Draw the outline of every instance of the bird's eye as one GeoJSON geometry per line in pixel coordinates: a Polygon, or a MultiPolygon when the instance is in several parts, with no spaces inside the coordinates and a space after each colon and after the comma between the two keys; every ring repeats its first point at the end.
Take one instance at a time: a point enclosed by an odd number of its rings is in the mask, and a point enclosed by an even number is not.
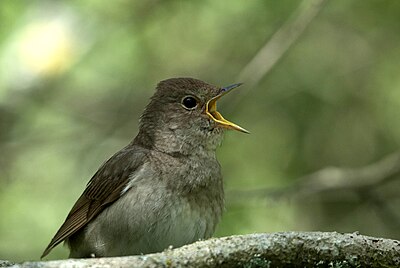
{"type": "Polygon", "coordinates": [[[185,109],[191,110],[195,108],[196,108],[197,104],[197,100],[193,97],[191,96],[187,96],[182,99],[182,104],[185,109]]]}

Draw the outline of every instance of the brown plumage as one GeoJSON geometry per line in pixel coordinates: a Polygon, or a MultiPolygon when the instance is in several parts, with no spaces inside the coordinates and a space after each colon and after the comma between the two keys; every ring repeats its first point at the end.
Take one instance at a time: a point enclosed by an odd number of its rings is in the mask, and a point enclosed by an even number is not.
{"type": "Polygon", "coordinates": [[[42,254],[41,258],[45,257],[53,248],[82,228],[108,205],[116,200],[120,197],[122,191],[126,184],[131,173],[137,168],[137,164],[126,167],[129,162],[129,149],[123,149],[117,153],[104,164],[102,166],[95,174],[89,182],[86,188],[71,210],[63,224],[42,254]],[[116,172],[115,174],[110,174],[108,170],[112,170],[116,172]],[[119,166],[125,167],[122,170],[119,166]]]}
{"type": "Polygon", "coordinates": [[[223,128],[228,128],[246,131],[238,126],[222,118],[216,110],[216,100],[236,85],[228,88],[219,88],[193,78],[174,78],[160,82],[155,93],[141,117],[139,132],[133,141],[103,164],[87,184],[86,188],[71,210],[63,224],[42,254],[42,258],[61,242],[66,241],[71,251],[70,257],[111,256],[130,255],[160,251],[171,245],[176,247],[202,239],[210,237],[214,230],[223,210],[223,191],[220,167],[215,157],[215,151],[222,140],[223,128]]]}

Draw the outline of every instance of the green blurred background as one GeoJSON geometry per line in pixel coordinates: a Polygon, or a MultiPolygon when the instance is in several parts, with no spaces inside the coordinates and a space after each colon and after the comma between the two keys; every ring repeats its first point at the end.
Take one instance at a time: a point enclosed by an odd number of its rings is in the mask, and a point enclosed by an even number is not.
{"type": "MultiPolygon", "coordinates": [[[[300,1],[281,0],[225,1],[137,1],[123,0],[49,1],[1,0],[0,8],[0,258],[14,261],[37,260],[89,180],[101,163],[126,144],[136,135],[138,119],[158,81],[171,77],[191,76],[218,85],[225,85],[237,82],[245,82],[242,88],[222,101],[219,109],[228,118],[251,131],[251,136],[230,131],[218,153],[224,173],[227,197],[227,209],[215,236],[261,232],[290,231],[329,231],[350,232],[359,231],[363,234],[400,239],[399,211],[400,203],[398,178],[366,189],[319,192],[298,196],[294,190],[277,196],[270,193],[298,183],[299,178],[328,166],[357,169],[375,162],[398,150],[400,137],[400,0],[328,1],[306,30],[268,74],[255,84],[237,80],[243,69],[298,8],[300,1]]],[[[67,250],[60,246],[50,255],[50,259],[67,257],[67,250]]]]}

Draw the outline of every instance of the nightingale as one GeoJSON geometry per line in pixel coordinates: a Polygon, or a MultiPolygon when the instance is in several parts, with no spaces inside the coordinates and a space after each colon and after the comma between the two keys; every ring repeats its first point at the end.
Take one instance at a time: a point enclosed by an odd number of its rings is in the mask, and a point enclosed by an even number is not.
{"type": "Polygon", "coordinates": [[[88,183],[84,191],[72,208],[65,221],[42,254],[42,259],[56,246],[64,240],[70,250],[69,258],[105,257],[144,254],[162,251],[170,246],[177,247],[211,237],[221,217],[224,207],[224,199],[223,182],[219,163],[216,158],[216,149],[221,144],[224,130],[231,129],[249,133],[245,129],[223,118],[217,110],[217,100],[241,84],[236,84],[226,87],[217,87],[193,78],[172,78],[159,82],[155,92],[140,118],[138,135],[127,146],[116,153],[100,167],[88,183]]]}

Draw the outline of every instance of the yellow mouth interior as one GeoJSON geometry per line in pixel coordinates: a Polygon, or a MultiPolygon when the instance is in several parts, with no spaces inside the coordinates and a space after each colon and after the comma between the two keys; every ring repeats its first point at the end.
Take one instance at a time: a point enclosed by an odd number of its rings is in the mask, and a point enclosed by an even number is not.
{"type": "Polygon", "coordinates": [[[211,119],[217,123],[222,127],[229,129],[231,129],[246,133],[250,133],[247,130],[225,119],[217,110],[217,100],[221,98],[223,94],[221,94],[213,98],[206,103],[206,113],[211,119]]]}

